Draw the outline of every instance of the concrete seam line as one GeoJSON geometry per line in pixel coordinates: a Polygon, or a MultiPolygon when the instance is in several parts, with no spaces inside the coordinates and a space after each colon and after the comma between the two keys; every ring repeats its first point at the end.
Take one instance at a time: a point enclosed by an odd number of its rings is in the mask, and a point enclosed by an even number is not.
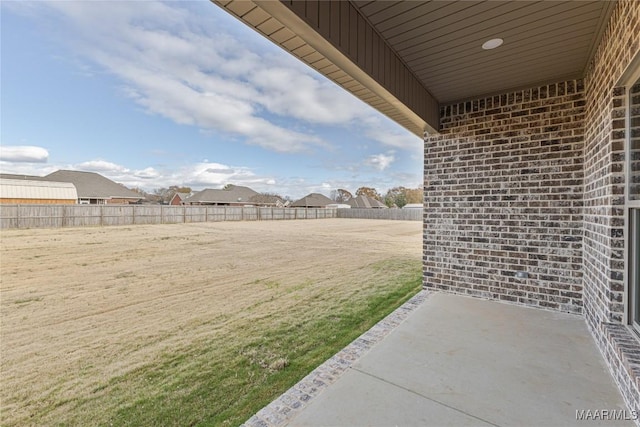
{"type": "Polygon", "coordinates": [[[354,367],[352,367],[353,370],[370,377],[395,387],[403,390],[440,405],[448,408],[465,415],[476,419],[490,425],[497,427],[501,427],[501,426],[490,421],[482,418],[450,405],[432,398],[403,386],[387,380],[383,378],[378,376],[359,369],[354,367]]]}

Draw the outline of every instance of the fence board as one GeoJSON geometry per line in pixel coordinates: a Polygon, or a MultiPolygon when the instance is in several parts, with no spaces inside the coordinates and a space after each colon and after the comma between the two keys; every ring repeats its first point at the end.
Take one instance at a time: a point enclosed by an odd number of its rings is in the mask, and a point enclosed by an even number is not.
{"type": "Polygon", "coordinates": [[[18,228],[18,212],[19,206],[15,205],[0,205],[0,229],[18,228]]]}
{"type": "Polygon", "coordinates": [[[74,205],[70,205],[66,206],[67,218],[65,226],[71,227],[92,226],[98,226],[103,225],[102,210],[100,206],[74,205]]]}
{"type": "Polygon", "coordinates": [[[407,221],[421,221],[423,218],[423,209],[377,209],[353,208],[351,209],[337,209],[337,218],[349,218],[372,219],[402,220],[407,221]]]}
{"type": "Polygon", "coordinates": [[[102,225],[106,226],[127,225],[131,225],[135,224],[135,211],[133,205],[101,205],[102,219],[102,225]]]}
{"type": "Polygon", "coordinates": [[[207,218],[207,210],[206,206],[185,206],[185,222],[189,223],[196,222],[206,222],[207,218]]]}
{"type": "Polygon", "coordinates": [[[134,218],[135,224],[158,224],[158,218],[162,218],[162,210],[163,206],[143,205],[138,206],[134,206],[134,211],[135,213],[134,218]]]}

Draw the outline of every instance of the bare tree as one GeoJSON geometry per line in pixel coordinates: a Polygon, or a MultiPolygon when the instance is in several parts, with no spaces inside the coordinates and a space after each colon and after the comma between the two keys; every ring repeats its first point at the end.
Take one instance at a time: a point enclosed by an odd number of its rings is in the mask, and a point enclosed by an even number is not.
{"type": "Polygon", "coordinates": [[[353,198],[353,195],[348,190],[342,189],[338,189],[336,190],[332,190],[330,196],[331,199],[337,203],[344,203],[348,201],[353,198]]]}

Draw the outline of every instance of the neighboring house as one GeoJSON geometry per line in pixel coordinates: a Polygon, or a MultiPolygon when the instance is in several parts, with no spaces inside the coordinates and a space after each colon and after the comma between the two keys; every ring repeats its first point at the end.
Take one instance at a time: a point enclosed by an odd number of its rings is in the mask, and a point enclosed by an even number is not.
{"type": "Polygon", "coordinates": [[[258,194],[253,196],[249,199],[251,205],[266,207],[274,207],[281,208],[286,206],[286,202],[280,197],[276,195],[262,194],[258,194]]]}
{"type": "Polygon", "coordinates": [[[632,413],[640,413],[640,177],[640,117],[640,1],[458,2],[345,1],[341,2],[291,1],[213,1],[224,9],[423,139],[425,203],[423,245],[423,283],[425,288],[582,315],[632,413]]]}
{"type": "Polygon", "coordinates": [[[71,183],[76,187],[78,198],[78,204],[129,204],[138,202],[144,197],[139,194],[94,172],[90,172],[63,170],[59,170],[44,177],[43,179],[49,181],[66,182],[71,183]]]}
{"type": "Polygon", "coordinates": [[[252,205],[251,198],[260,194],[248,187],[240,186],[228,185],[226,189],[206,189],[195,193],[190,197],[183,200],[183,204],[192,205],[205,205],[228,206],[239,206],[252,205]]]}
{"type": "Polygon", "coordinates": [[[352,207],[348,204],[342,203],[335,203],[335,202],[326,206],[326,208],[335,209],[349,209],[352,207]]]}
{"type": "Polygon", "coordinates": [[[176,192],[171,199],[169,203],[169,205],[180,205],[184,204],[184,201],[191,196],[191,193],[186,193],[176,192]]]}
{"type": "Polygon", "coordinates": [[[76,204],[78,199],[77,191],[73,184],[65,182],[60,182],[20,179],[6,179],[0,176],[0,204],[76,204]]]}
{"type": "Polygon", "coordinates": [[[321,194],[317,193],[312,193],[292,203],[289,207],[295,207],[318,208],[325,208],[329,205],[334,203],[334,201],[327,197],[321,194]]]}
{"type": "Polygon", "coordinates": [[[346,202],[350,207],[355,208],[367,208],[382,209],[386,209],[387,207],[385,204],[373,198],[364,195],[360,195],[351,199],[346,202]]]}

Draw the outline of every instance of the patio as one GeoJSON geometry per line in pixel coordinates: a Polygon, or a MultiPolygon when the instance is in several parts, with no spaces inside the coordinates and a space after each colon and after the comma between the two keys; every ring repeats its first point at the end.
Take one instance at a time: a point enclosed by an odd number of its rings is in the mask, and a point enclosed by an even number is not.
{"type": "Polygon", "coordinates": [[[423,291],[249,420],[247,426],[266,426],[453,425],[532,425],[633,425],[634,413],[628,410],[581,316],[535,309],[451,294],[423,291]]]}

